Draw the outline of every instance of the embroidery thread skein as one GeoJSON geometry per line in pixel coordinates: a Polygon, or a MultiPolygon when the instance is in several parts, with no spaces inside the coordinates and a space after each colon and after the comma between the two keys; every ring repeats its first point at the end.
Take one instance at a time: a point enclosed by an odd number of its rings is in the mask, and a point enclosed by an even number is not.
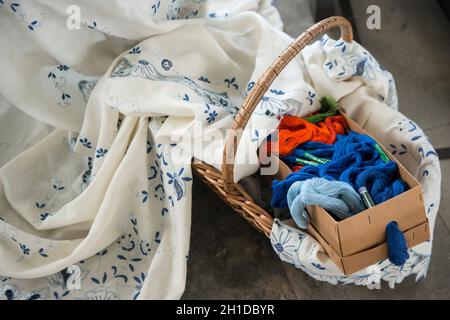
{"type": "Polygon", "coordinates": [[[388,162],[388,163],[367,167],[357,175],[354,181],[354,186],[357,191],[363,188],[369,189],[371,198],[375,204],[381,203],[400,194],[406,190],[406,185],[400,178],[394,179],[398,169],[396,163],[392,161],[388,162]]]}
{"type": "MultiPolygon", "coordinates": [[[[335,145],[333,144],[327,144],[319,142],[314,142],[310,141],[303,144],[297,147],[292,154],[293,155],[297,157],[301,157],[301,152],[307,152],[314,155],[315,156],[328,159],[331,159],[335,151],[335,145]]],[[[337,139],[339,139],[340,135],[337,135],[337,139]]]]}
{"type": "Polygon", "coordinates": [[[396,221],[392,221],[387,224],[386,229],[386,234],[388,249],[388,255],[389,261],[398,266],[402,266],[409,258],[407,242],[401,230],[400,230],[396,221]]]}
{"type": "Polygon", "coordinates": [[[292,156],[284,156],[286,157],[282,157],[282,160],[287,163],[293,165],[304,165],[302,166],[310,165],[317,166],[324,163],[320,163],[315,161],[307,160],[300,158],[299,158],[292,156]]]}
{"type": "Polygon", "coordinates": [[[292,154],[293,155],[282,157],[282,160],[289,157],[298,158],[303,158],[314,162],[319,164],[323,164],[328,162],[331,160],[324,158],[318,157],[302,149],[297,148],[292,154]]]}
{"type": "Polygon", "coordinates": [[[286,115],[282,119],[278,128],[279,130],[279,134],[278,151],[280,156],[289,155],[299,145],[309,141],[323,142],[324,143],[331,144],[335,142],[337,134],[344,134],[346,129],[346,122],[344,117],[340,115],[326,118],[325,121],[313,124],[303,119],[294,116],[286,115]]]}
{"type": "Polygon", "coordinates": [[[305,117],[304,119],[312,123],[314,123],[325,120],[325,118],[332,116],[336,114],[338,109],[338,105],[336,101],[332,97],[328,96],[323,96],[320,102],[321,106],[321,108],[320,113],[312,115],[313,116],[305,117]]]}
{"type": "Polygon", "coordinates": [[[309,180],[295,182],[289,189],[287,196],[287,200],[290,211],[293,218],[296,223],[300,228],[305,229],[308,227],[310,219],[306,209],[306,205],[318,205],[333,214],[339,219],[343,219],[360,212],[365,209],[357,192],[347,183],[339,181],[331,181],[321,178],[307,179],[309,180]]]}

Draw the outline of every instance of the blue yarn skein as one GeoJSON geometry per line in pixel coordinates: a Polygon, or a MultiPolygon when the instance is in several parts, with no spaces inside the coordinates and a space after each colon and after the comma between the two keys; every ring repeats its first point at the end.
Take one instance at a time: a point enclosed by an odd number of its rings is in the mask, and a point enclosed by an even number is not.
{"type": "Polygon", "coordinates": [[[312,166],[306,166],[301,170],[290,174],[283,180],[273,180],[272,185],[272,191],[271,206],[275,208],[284,208],[288,207],[287,198],[287,194],[290,187],[294,182],[307,180],[318,176],[318,167],[312,166]]]}
{"type": "Polygon", "coordinates": [[[373,161],[380,157],[373,146],[377,143],[369,136],[352,131],[351,131],[346,135],[338,135],[335,144],[335,151],[333,155],[333,159],[339,158],[349,153],[353,152],[357,152],[363,155],[364,161],[373,161]]]}
{"type": "Polygon", "coordinates": [[[408,248],[406,240],[403,234],[399,228],[396,221],[392,221],[387,224],[386,229],[386,234],[388,249],[388,257],[391,262],[396,265],[401,266],[409,259],[408,248]]]}
{"type": "Polygon", "coordinates": [[[306,152],[310,154],[319,158],[327,159],[331,159],[331,158],[334,153],[335,149],[334,144],[327,144],[319,142],[315,142],[309,141],[299,146],[290,154],[286,156],[281,157],[281,160],[286,163],[292,165],[297,165],[296,158],[304,158],[306,152]]]}
{"type": "Polygon", "coordinates": [[[323,178],[313,178],[303,181],[299,181],[292,184],[287,193],[287,200],[290,211],[293,218],[296,223],[300,228],[305,229],[308,227],[310,218],[305,208],[308,205],[318,205],[330,212],[340,219],[344,219],[365,209],[360,197],[358,193],[347,183],[339,181],[330,181],[323,178]]]}
{"type": "Polygon", "coordinates": [[[335,151],[335,145],[333,144],[325,144],[325,143],[309,141],[299,146],[294,150],[293,155],[297,157],[300,157],[299,150],[305,151],[318,157],[331,159],[335,151]]]}
{"type": "Polygon", "coordinates": [[[395,179],[395,175],[397,171],[397,166],[395,162],[391,161],[390,162],[364,168],[364,171],[360,172],[356,177],[354,184],[355,190],[365,186],[371,192],[369,192],[375,204],[379,204],[404,192],[407,188],[406,184],[400,179],[395,179]]]}

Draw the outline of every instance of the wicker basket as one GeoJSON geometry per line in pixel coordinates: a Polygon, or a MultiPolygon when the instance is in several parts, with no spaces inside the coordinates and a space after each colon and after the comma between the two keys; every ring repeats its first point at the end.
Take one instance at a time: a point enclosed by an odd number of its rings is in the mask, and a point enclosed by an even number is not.
{"type": "Polygon", "coordinates": [[[194,170],[209,187],[214,191],[238,213],[257,229],[263,232],[269,237],[272,228],[273,218],[269,213],[255,203],[242,186],[234,182],[233,161],[230,161],[229,155],[235,155],[241,136],[242,132],[255,108],[274,80],[289,62],[309,43],[315,38],[323,34],[332,28],[339,27],[342,39],[347,42],[351,42],[353,38],[353,34],[350,22],[346,19],[342,17],[331,17],[321,21],[310,28],[303,33],[277,58],[256,83],[247,96],[234,120],[233,127],[235,134],[230,134],[227,138],[223,153],[222,173],[212,166],[197,160],[193,162],[192,166],[194,170]]]}

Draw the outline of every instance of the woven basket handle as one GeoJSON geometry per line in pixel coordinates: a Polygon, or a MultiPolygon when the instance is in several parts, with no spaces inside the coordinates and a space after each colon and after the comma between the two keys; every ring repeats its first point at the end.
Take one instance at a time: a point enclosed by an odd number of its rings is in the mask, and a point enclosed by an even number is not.
{"type": "Polygon", "coordinates": [[[265,72],[256,83],[245,99],[241,108],[236,116],[232,127],[233,133],[228,135],[223,153],[222,172],[226,190],[231,193],[234,189],[234,159],[238,145],[242,135],[242,132],[246,125],[252,113],[263,96],[267,91],[274,80],[285,67],[309,42],[332,28],[339,27],[342,39],[347,42],[351,42],[353,38],[352,28],[350,22],[345,18],[336,16],[325,19],[311,27],[303,33],[283,52],[279,56],[265,72]]]}

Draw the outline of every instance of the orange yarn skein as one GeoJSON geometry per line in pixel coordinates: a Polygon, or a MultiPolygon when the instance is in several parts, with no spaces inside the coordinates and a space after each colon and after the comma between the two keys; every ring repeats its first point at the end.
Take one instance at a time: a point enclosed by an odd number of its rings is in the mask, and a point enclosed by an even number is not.
{"type": "Polygon", "coordinates": [[[344,134],[347,126],[346,122],[343,116],[339,115],[328,117],[323,121],[314,124],[305,120],[294,116],[287,115],[282,118],[278,128],[279,130],[279,155],[284,156],[290,154],[299,145],[309,141],[320,142],[328,144],[334,143],[336,139],[336,134],[344,134]]]}

